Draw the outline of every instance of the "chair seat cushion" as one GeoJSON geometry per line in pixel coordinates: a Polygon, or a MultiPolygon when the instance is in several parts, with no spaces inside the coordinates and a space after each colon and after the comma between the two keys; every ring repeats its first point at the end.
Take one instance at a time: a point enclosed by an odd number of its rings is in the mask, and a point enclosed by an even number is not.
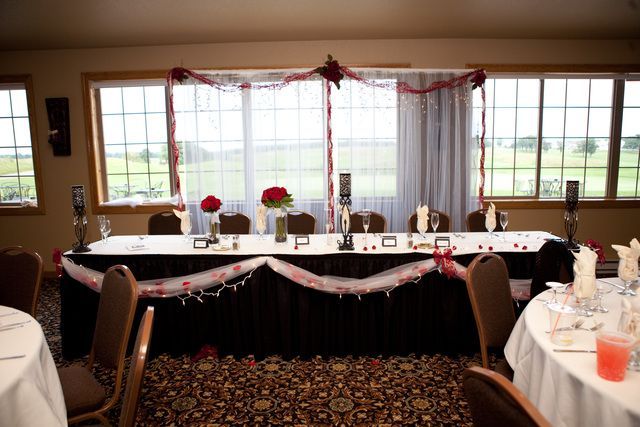
{"type": "Polygon", "coordinates": [[[496,372],[502,375],[507,378],[510,382],[513,382],[513,377],[514,373],[507,361],[503,358],[504,359],[500,359],[496,362],[495,371],[496,372]]]}
{"type": "Polygon", "coordinates": [[[82,366],[73,366],[69,367],[61,368],[58,371],[63,391],[68,418],[99,409],[106,400],[105,390],[95,379],[89,370],[82,366]]]}

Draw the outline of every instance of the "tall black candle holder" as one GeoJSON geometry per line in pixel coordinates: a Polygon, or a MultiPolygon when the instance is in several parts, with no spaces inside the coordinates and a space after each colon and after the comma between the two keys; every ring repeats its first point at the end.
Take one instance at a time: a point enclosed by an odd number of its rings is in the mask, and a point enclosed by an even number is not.
{"type": "Polygon", "coordinates": [[[87,232],[87,220],[85,208],[84,186],[80,185],[74,185],[72,188],[72,201],[74,220],[74,230],[77,241],[72,247],[72,252],[77,253],[88,252],[92,250],[85,244],[85,240],[87,232]]]}
{"type": "Polygon", "coordinates": [[[566,246],[570,249],[574,249],[578,248],[578,244],[574,237],[576,233],[578,224],[578,209],[579,187],[579,181],[566,181],[566,197],[565,201],[564,224],[565,231],[567,235],[566,246]]]}
{"type": "Polygon", "coordinates": [[[340,205],[340,210],[341,214],[340,223],[343,239],[337,241],[339,250],[354,250],[355,248],[353,242],[353,236],[351,232],[351,200],[349,196],[341,196],[339,203],[340,205]],[[348,217],[348,224],[345,220],[345,210],[348,217]]]}

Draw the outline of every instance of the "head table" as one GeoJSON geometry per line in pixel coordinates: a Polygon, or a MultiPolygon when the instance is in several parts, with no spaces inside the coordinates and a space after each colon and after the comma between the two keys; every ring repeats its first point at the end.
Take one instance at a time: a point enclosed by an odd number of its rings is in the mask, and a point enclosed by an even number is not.
{"type": "Polygon", "coordinates": [[[66,409],[61,385],[55,364],[41,327],[36,320],[27,313],[5,306],[0,306],[0,426],[67,426],[66,409]]]}
{"type": "Polygon", "coordinates": [[[286,243],[275,244],[273,236],[240,235],[238,250],[227,249],[232,239],[222,236],[222,247],[194,248],[193,241],[180,236],[112,236],[107,243],[94,242],[89,253],[65,253],[65,268],[61,282],[62,312],[61,324],[63,353],[67,359],[88,353],[94,326],[101,273],[114,264],[126,264],[141,283],[138,317],[148,305],[155,305],[154,352],[195,353],[205,344],[217,345],[219,353],[240,356],[252,354],[257,358],[280,353],[283,357],[358,354],[381,355],[436,352],[464,352],[477,350],[477,333],[463,278],[465,268],[478,253],[492,251],[503,255],[513,279],[531,278],[536,253],[545,241],[556,237],[546,232],[510,232],[489,237],[488,233],[437,233],[450,239],[451,259],[457,265],[459,277],[447,278],[434,268],[433,249],[425,246],[435,241],[432,233],[424,237],[413,234],[414,246],[408,245],[407,234],[368,234],[366,248],[363,234],[354,235],[355,251],[337,251],[338,235],[309,235],[309,244],[296,243],[292,235],[286,243]],[[404,274],[389,287],[384,280],[408,267],[421,271],[416,277],[409,277],[404,274]],[[395,236],[397,247],[383,246],[382,239],[388,236],[395,236]],[[223,281],[203,280],[206,275],[213,277],[227,276],[223,281]]]}
{"type": "MultiPolygon", "coordinates": [[[[549,330],[549,314],[542,299],[548,299],[552,293],[546,291],[529,304],[520,317],[505,348],[505,355],[514,372],[514,383],[554,426],[609,426],[623,427],[640,426],[640,372],[626,371],[625,379],[621,382],[606,381],[598,376],[596,353],[557,353],[552,349],[573,349],[596,350],[595,332],[584,330],[574,331],[574,343],[569,346],[554,345],[545,331],[549,330]]],[[[614,291],[604,296],[603,305],[611,311],[607,313],[596,313],[585,321],[584,326],[590,328],[603,321],[606,330],[616,330],[621,312],[621,296],[616,292],[619,288],[614,285],[614,291]]],[[[623,282],[616,278],[600,279],[621,286],[623,282]]],[[[561,302],[566,295],[558,295],[561,302]]]]}

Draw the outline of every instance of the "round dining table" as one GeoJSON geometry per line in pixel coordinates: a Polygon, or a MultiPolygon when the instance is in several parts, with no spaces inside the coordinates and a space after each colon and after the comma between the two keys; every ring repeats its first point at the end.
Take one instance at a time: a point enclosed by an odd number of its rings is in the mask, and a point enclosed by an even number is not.
{"type": "Polygon", "coordinates": [[[28,314],[10,307],[0,306],[0,426],[67,426],[66,410],[63,393],[55,364],[41,327],[37,321],[28,314]]]}
{"type": "MultiPolygon", "coordinates": [[[[540,294],[531,301],[519,318],[505,347],[505,357],[514,371],[513,382],[554,426],[611,426],[622,427],[640,426],[640,372],[627,370],[623,381],[615,382],[602,379],[597,373],[597,354],[593,352],[557,352],[553,350],[583,350],[592,351],[596,349],[595,331],[591,330],[600,327],[606,330],[616,330],[620,319],[622,298],[640,298],[640,296],[622,297],[616,292],[622,283],[618,278],[601,279],[614,289],[603,297],[603,306],[609,309],[609,313],[596,313],[591,317],[579,317],[584,320],[580,328],[573,332],[573,344],[564,347],[552,343],[548,332],[550,328],[549,313],[544,301],[551,297],[550,291],[540,294]]],[[[558,301],[572,303],[574,298],[559,293],[558,301]]]]}

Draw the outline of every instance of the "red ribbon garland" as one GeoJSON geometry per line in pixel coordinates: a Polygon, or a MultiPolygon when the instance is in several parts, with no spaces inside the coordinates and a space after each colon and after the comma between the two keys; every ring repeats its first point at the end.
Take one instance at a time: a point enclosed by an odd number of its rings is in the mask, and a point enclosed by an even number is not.
{"type": "Polygon", "coordinates": [[[439,267],[441,272],[449,279],[457,275],[457,271],[455,267],[454,261],[452,258],[452,250],[448,248],[442,252],[438,249],[434,250],[433,257],[436,263],[439,267]]]}
{"type": "MultiPolygon", "coordinates": [[[[170,137],[173,156],[174,171],[176,171],[176,190],[179,198],[178,209],[184,211],[184,203],[181,191],[180,180],[178,172],[179,154],[179,149],[175,140],[176,121],[173,100],[173,81],[182,82],[189,78],[227,92],[249,89],[281,89],[294,82],[305,80],[319,73],[317,69],[286,75],[281,82],[273,83],[253,83],[247,82],[231,84],[223,83],[208,78],[203,75],[181,67],[177,67],[170,70],[167,74],[167,82],[169,90],[171,123],[171,133],[170,137]]],[[[486,106],[484,84],[486,77],[485,71],[481,69],[475,70],[449,80],[433,82],[429,87],[422,89],[415,88],[406,82],[381,82],[365,79],[347,67],[340,66],[339,70],[346,76],[368,86],[373,87],[394,90],[398,93],[425,94],[444,88],[451,89],[462,86],[470,80],[473,84],[473,88],[480,87],[482,100],[482,132],[480,144],[481,153],[480,158],[480,172],[479,201],[481,206],[484,198],[485,171],[484,167],[485,155],[485,118],[486,106]]],[[[329,190],[328,194],[329,220],[333,232],[334,224],[334,189],[332,177],[333,169],[332,153],[333,149],[331,126],[330,80],[326,78],[327,106],[327,128],[328,180],[329,190]]]]}

